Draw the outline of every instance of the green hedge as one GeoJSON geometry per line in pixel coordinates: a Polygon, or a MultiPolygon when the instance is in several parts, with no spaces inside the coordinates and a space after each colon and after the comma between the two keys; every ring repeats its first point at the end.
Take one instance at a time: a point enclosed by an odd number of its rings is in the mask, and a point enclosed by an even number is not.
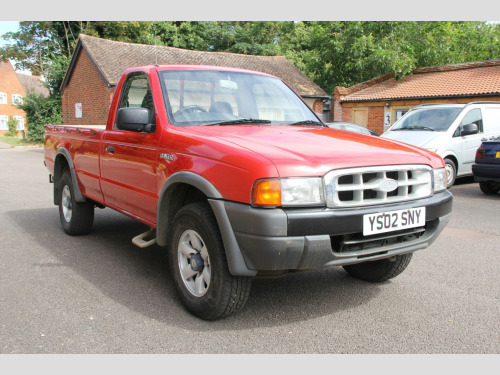
{"type": "Polygon", "coordinates": [[[24,98],[23,99],[23,104],[18,107],[22,109],[26,112],[27,120],[27,141],[34,143],[42,143],[44,138],[45,124],[62,124],[62,112],[61,97],[48,97],[48,98],[38,95],[31,94],[24,98]]]}

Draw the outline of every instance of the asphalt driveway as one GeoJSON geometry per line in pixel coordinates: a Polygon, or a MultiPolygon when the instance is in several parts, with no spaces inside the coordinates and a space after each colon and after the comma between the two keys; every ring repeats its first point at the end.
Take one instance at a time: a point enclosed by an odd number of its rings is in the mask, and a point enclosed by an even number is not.
{"type": "Polygon", "coordinates": [[[455,196],[452,218],[448,226],[432,247],[416,252],[407,270],[395,279],[379,284],[373,284],[353,279],[339,267],[293,274],[281,278],[255,280],[247,305],[240,313],[222,321],[206,322],[193,317],[182,308],[165,263],[164,249],[159,247],[140,249],[131,244],[131,238],[144,231],[145,226],[109,209],[97,210],[93,231],[88,236],[68,237],[60,227],[57,209],[52,202],[52,188],[43,161],[43,149],[0,149],[0,353],[320,353],[331,354],[354,353],[500,353],[500,227],[499,223],[500,195],[486,197],[470,178],[460,182],[450,190],[455,196]]]}

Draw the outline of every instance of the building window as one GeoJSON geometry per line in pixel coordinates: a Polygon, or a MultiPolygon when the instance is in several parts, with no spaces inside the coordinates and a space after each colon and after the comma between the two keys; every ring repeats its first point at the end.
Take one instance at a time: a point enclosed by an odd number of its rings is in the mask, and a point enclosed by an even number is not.
{"type": "Polygon", "coordinates": [[[16,130],[20,131],[24,130],[24,117],[22,116],[14,116],[14,118],[17,122],[16,130]]]}
{"type": "Polygon", "coordinates": [[[403,115],[409,111],[409,109],[407,108],[403,109],[395,109],[394,112],[394,122],[395,122],[400,119],[403,115]]]}
{"type": "Polygon", "coordinates": [[[23,103],[22,95],[17,94],[13,94],[12,97],[12,105],[22,105],[23,103]]]}
{"type": "Polygon", "coordinates": [[[2,92],[0,92],[0,104],[7,104],[7,94],[2,92]]]}
{"type": "Polygon", "coordinates": [[[9,130],[8,127],[8,116],[2,115],[0,115],[0,130],[9,130]]]}

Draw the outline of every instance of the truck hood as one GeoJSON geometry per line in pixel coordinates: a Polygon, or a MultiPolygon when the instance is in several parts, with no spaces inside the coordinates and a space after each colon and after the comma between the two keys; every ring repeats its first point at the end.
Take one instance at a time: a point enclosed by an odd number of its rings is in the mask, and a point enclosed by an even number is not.
{"type": "Polygon", "coordinates": [[[388,131],[382,134],[381,137],[398,141],[424,148],[430,148],[435,144],[439,143],[438,139],[443,135],[447,133],[443,132],[423,131],[417,130],[399,130],[397,131],[388,131]]]}
{"type": "Polygon", "coordinates": [[[395,142],[378,137],[324,127],[280,126],[255,126],[240,125],[238,126],[211,126],[192,128],[190,130],[204,136],[221,139],[238,147],[250,150],[270,160],[276,167],[280,176],[320,176],[333,169],[369,166],[405,164],[425,164],[435,168],[443,167],[443,162],[438,156],[419,148],[406,144],[395,142]]]}

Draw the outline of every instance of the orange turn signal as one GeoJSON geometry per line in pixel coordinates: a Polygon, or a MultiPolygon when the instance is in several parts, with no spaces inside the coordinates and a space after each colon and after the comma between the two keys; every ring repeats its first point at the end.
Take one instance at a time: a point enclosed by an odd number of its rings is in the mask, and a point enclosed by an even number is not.
{"type": "Polygon", "coordinates": [[[263,206],[281,206],[281,187],[279,179],[270,179],[268,180],[260,180],[256,182],[254,187],[253,194],[253,204],[263,206]]]}

